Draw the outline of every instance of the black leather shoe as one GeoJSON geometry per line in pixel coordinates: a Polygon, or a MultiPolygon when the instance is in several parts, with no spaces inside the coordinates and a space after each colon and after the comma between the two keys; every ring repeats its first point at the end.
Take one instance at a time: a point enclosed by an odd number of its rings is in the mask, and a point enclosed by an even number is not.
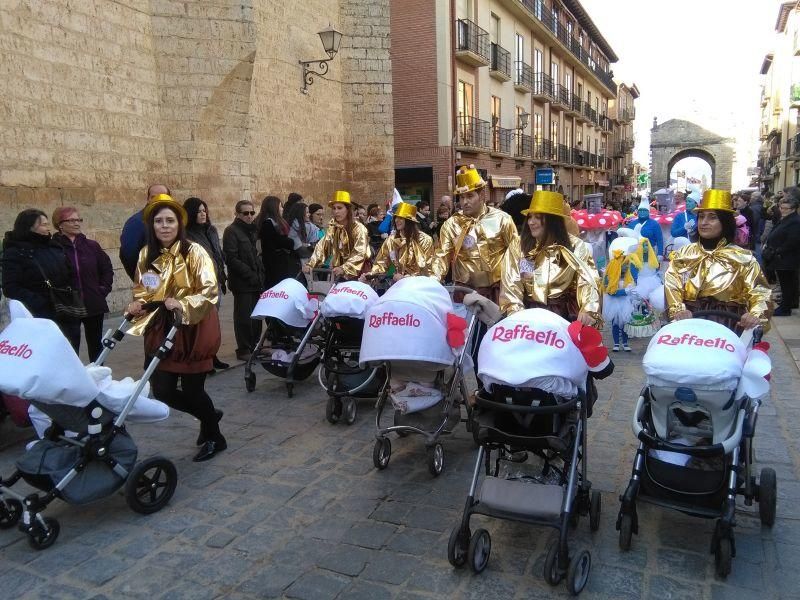
{"type": "MultiPolygon", "coordinates": [[[[206,438],[203,432],[201,426],[201,431],[196,441],[196,445],[199,446],[203,445],[206,441],[206,438]]],[[[223,418],[224,412],[219,409],[215,409],[216,419],[217,417],[217,424],[223,418]]]]}
{"type": "Polygon", "coordinates": [[[209,460],[219,453],[227,448],[227,444],[225,438],[220,435],[218,439],[206,441],[201,447],[199,452],[193,459],[194,462],[201,462],[209,460]]]}
{"type": "Polygon", "coordinates": [[[214,369],[220,370],[224,370],[229,368],[230,366],[229,364],[221,361],[215,356],[213,360],[213,365],[214,369]]]}

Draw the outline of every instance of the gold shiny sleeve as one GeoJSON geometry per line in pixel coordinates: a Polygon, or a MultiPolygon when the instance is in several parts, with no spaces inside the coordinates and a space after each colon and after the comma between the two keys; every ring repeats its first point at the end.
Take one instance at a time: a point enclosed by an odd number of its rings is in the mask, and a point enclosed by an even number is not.
{"type": "Polygon", "coordinates": [[[513,238],[503,257],[501,265],[501,284],[499,297],[500,307],[501,311],[505,314],[510,314],[518,311],[524,309],[524,288],[519,269],[519,265],[522,255],[519,236],[513,238]]]}
{"type": "Polygon", "coordinates": [[[443,282],[447,274],[452,257],[451,255],[454,249],[455,238],[454,223],[451,218],[445,221],[440,230],[438,243],[433,253],[433,258],[431,266],[431,274],[443,282]]]}
{"type": "Polygon", "coordinates": [[[147,271],[147,245],[140,250],[134,277],[133,294],[133,299],[136,301],[147,302],[152,299],[153,294],[144,287],[141,282],[141,274],[147,271]]]}
{"type": "Polygon", "coordinates": [[[752,258],[749,263],[744,267],[743,274],[748,300],[748,312],[759,318],[765,331],[769,330],[769,318],[772,309],[771,292],[765,277],[756,259],[752,258]]]}
{"type": "Polygon", "coordinates": [[[591,249],[591,246],[578,237],[573,236],[574,253],[577,258],[587,264],[589,268],[597,272],[597,269],[591,249]]]}
{"type": "Polygon", "coordinates": [[[192,244],[186,259],[186,266],[194,293],[179,299],[183,314],[182,323],[186,325],[194,325],[198,323],[213,309],[218,299],[218,285],[213,262],[208,253],[198,244],[192,244]]]}
{"type": "Polygon", "coordinates": [[[668,317],[671,321],[674,318],[675,314],[685,309],[683,284],[681,275],[678,270],[680,263],[678,256],[673,256],[664,275],[664,283],[665,303],[668,317]]]}
{"type": "Polygon", "coordinates": [[[603,327],[602,309],[601,300],[602,296],[600,291],[598,275],[596,269],[590,267],[585,258],[581,258],[563,248],[562,252],[567,261],[576,273],[576,293],[579,310],[592,316],[595,320],[595,327],[599,329],[603,327]]]}
{"type": "Polygon", "coordinates": [[[433,260],[435,255],[435,246],[432,238],[426,234],[422,234],[419,238],[419,246],[421,251],[418,260],[418,265],[421,275],[427,275],[431,273],[433,260]]]}
{"type": "Polygon", "coordinates": [[[353,228],[353,241],[351,254],[341,266],[344,273],[349,277],[357,277],[361,271],[365,262],[370,256],[370,252],[368,231],[365,226],[358,223],[353,228]]]}
{"type": "Polygon", "coordinates": [[[318,241],[311,256],[308,261],[307,265],[311,268],[316,268],[325,263],[325,261],[329,255],[332,244],[332,235],[334,228],[333,226],[329,226],[322,239],[318,241]]]}
{"type": "Polygon", "coordinates": [[[369,276],[383,275],[389,270],[389,262],[391,247],[395,236],[390,236],[382,244],[376,257],[373,261],[372,266],[368,274],[369,276]]]}

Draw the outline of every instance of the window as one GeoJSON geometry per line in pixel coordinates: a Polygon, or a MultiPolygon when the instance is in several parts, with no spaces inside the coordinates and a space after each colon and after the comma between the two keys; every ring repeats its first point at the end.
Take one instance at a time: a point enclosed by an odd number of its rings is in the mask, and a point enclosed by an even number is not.
{"type": "Polygon", "coordinates": [[[591,108],[592,100],[592,92],[587,90],[587,103],[589,106],[589,108],[591,108]]]}
{"type": "Polygon", "coordinates": [[[459,136],[462,145],[470,146],[475,144],[475,124],[473,120],[473,86],[463,81],[458,81],[458,116],[459,136]]]}
{"type": "Polygon", "coordinates": [[[534,10],[536,17],[540,20],[542,20],[542,16],[543,0],[535,0],[534,10]]]}
{"type": "Polygon", "coordinates": [[[566,25],[567,27],[567,32],[569,41],[570,40],[572,39],[573,31],[573,24],[571,21],[567,21],[566,25]]]}
{"type": "Polygon", "coordinates": [[[517,33],[515,34],[516,70],[516,82],[518,83],[523,81],[523,65],[525,57],[524,46],[524,38],[521,34],[517,33]]]}
{"type": "Polygon", "coordinates": [[[598,153],[598,140],[596,137],[594,140],[594,154],[597,155],[598,153]]]}
{"type": "Polygon", "coordinates": [[[500,44],[500,18],[492,12],[491,16],[490,39],[491,43],[500,44]]]}
{"type": "Polygon", "coordinates": [[[559,83],[558,70],[558,63],[557,63],[553,61],[551,63],[551,73],[550,73],[553,84],[553,85],[557,85],[559,83]]]}
{"type": "Polygon", "coordinates": [[[583,128],[582,126],[578,126],[576,130],[576,145],[580,148],[582,148],[583,136],[583,128]]]}
{"type": "Polygon", "coordinates": [[[534,113],[534,136],[536,143],[540,143],[542,141],[543,131],[543,119],[541,113],[534,113]]]}
{"type": "Polygon", "coordinates": [[[583,98],[583,87],[582,83],[577,83],[577,95],[581,101],[583,98]]]}
{"type": "Polygon", "coordinates": [[[599,98],[597,97],[595,97],[595,110],[598,115],[600,114],[599,107],[599,98]]]}
{"type": "Polygon", "coordinates": [[[537,49],[536,48],[534,58],[534,71],[537,75],[543,71],[543,54],[541,50],[537,49]]]}
{"type": "Polygon", "coordinates": [[[565,74],[564,84],[567,89],[568,93],[572,93],[572,74],[568,71],[566,71],[565,74]]]}
{"type": "Polygon", "coordinates": [[[493,151],[500,151],[500,138],[501,116],[501,99],[496,96],[491,96],[491,118],[493,141],[493,151]]]}
{"type": "Polygon", "coordinates": [[[550,156],[553,160],[557,159],[558,152],[559,130],[559,124],[557,119],[553,119],[552,113],[551,116],[551,149],[550,156]]]}
{"type": "Polygon", "coordinates": [[[552,10],[553,20],[553,33],[558,37],[559,17],[559,12],[558,7],[554,5],[552,10]]]}
{"type": "Polygon", "coordinates": [[[473,0],[457,0],[456,11],[458,18],[473,20],[473,0]]]}
{"type": "Polygon", "coordinates": [[[572,145],[572,132],[570,127],[567,121],[565,121],[564,126],[564,135],[563,137],[564,141],[564,145],[569,149],[572,145]]]}

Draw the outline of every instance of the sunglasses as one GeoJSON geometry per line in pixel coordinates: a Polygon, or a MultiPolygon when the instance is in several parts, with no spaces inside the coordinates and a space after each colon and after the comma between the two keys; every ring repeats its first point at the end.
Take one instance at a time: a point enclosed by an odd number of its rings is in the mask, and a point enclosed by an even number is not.
{"type": "Polygon", "coordinates": [[[80,218],[72,218],[70,219],[65,219],[60,222],[61,223],[82,223],[84,219],[80,218]]]}
{"type": "Polygon", "coordinates": [[[257,213],[254,211],[240,211],[240,214],[249,216],[253,216],[257,213]]]}

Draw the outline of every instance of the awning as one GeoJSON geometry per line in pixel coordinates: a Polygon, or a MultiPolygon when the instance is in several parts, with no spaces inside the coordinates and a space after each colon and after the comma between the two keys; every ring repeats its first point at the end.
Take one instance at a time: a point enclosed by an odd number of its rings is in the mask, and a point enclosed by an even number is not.
{"type": "Polygon", "coordinates": [[[511,176],[499,176],[493,175],[489,177],[492,189],[515,189],[521,187],[521,177],[511,176]]]}

